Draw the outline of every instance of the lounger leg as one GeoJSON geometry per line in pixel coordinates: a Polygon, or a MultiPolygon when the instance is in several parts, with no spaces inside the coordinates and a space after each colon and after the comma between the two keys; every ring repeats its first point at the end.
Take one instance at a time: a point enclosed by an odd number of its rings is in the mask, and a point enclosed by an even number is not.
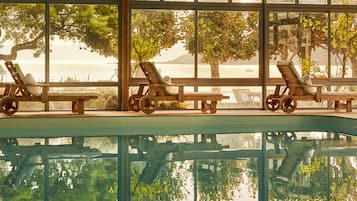
{"type": "Polygon", "coordinates": [[[78,100],[77,105],[77,110],[79,111],[77,111],[79,115],[83,115],[84,113],[84,101],[82,100],[78,100]]]}
{"type": "Polygon", "coordinates": [[[217,101],[211,101],[210,108],[210,113],[216,113],[216,109],[217,101]]]}
{"type": "Polygon", "coordinates": [[[352,100],[347,100],[346,103],[346,112],[352,112],[352,100]]]}
{"type": "Polygon", "coordinates": [[[335,111],[339,111],[339,110],[341,106],[340,105],[340,101],[339,100],[335,100],[335,111]]]}
{"type": "Polygon", "coordinates": [[[72,113],[77,113],[78,109],[78,102],[76,101],[72,101],[72,113]]]}
{"type": "Polygon", "coordinates": [[[206,112],[208,109],[208,105],[206,100],[202,100],[201,103],[201,112],[206,112]]]}

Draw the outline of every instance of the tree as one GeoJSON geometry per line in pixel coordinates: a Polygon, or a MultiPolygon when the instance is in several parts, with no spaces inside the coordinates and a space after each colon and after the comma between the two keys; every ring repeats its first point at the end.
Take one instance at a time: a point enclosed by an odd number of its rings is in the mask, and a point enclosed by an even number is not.
{"type": "Polygon", "coordinates": [[[258,28],[259,16],[258,12],[199,12],[198,23],[198,30],[195,30],[195,17],[194,13],[190,13],[181,19],[181,23],[186,49],[192,54],[194,54],[196,49],[196,44],[195,31],[198,31],[198,44],[197,51],[202,57],[202,62],[210,64],[211,70],[211,78],[220,78],[219,65],[230,60],[244,60],[249,59],[255,55],[258,50],[259,42],[259,30],[258,28]]]}
{"type": "Polygon", "coordinates": [[[273,27],[275,26],[290,25],[289,32],[294,34],[283,34],[287,29],[274,29],[273,35],[277,38],[271,46],[274,50],[270,55],[280,55],[281,57],[285,57],[286,52],[282,50],[289,49],[295,55],[299,55],[302,60],[303,74],[310,73],[314,70],[309,68],[313,63],[311,60],[311,51],[318,48],[327,49],[328,33],[328,24],[330,23],[331,37],[330,39],[331,43],[331,53],[336,55],[336,65],[342,65],[341,76],[343,79],[346,75],[346,71],[348,62],[351,62],[352,66],[352,77],[357,77],[357,31],[353,25],[356,17],[353,13],[336,13],[332,15],[330,22],[329,22],[327,13],[301,13],[295,18],[289,18],[287,14],[286,19],[275,19],[270,23],[273,27]],[[284,48],[278,48],[277,43],[284,36],[297,37],[298,44],[298,48],[295,48],[296,43],[287,43],[284,48]],[[305,47],[301,44],[308,42],[305,47]],[[306,36],[308,39],[306,42],[306,36]]]}
{"type": "MultiPolygon", "coordinates": [[[[178,34],[177,19],[176,15],[174,11],[166,10],[133,10],[132,12],[131,25],[132,29],[131,34],[131,59],[137,62],[137,64],[142,61],[148,60],[159,54],[161,50],[169,48],[176,44],[179,38],[178,34]]],[[[134,66],[136,67],[131,74],[135,74],[137,70],[137,65],[134,66]]]]}
{"type": "Polygon", "coordinates": [[[29,49],[34,50],[34,55],[35,57],[39,56],[44,49],[44,6],[40,4],[0,4],[0,19],[1,23],[0,32],[0,48],[4,48],[3,47],[4,42],[10,41],[14,44],[9,53],[0,53],[0,59],[5,60],[13,60],[17,58],[17,53],[22,50],[29,49]]]}
{"type": "MultiPolygon", "coordinates": [[[[50,7],[50,33],[51,39],[58,37],[64,40],[72,40],[83,44],[82,49],[87,49],[91,51],[99,53],[100,55],[118,57],[118,46],[117,42],[118,34],[118,17],[117,6],[109,5],[88,5],[66,4],[57,4],[50,7]]],[[[44,39],[45,33],[45,8],[43,4],[0,4],[0,19],[2,23],[0,30],[0,49],[5,42],[11,41],[13,44],[10,51],[5,53],[1,52],[0,59],[5,60],[15,60],[19,51],[24,50],[33,50],[35,58],[39,56],[45,51],[44,39]]],[[[132,60],[138,62],[150,59],[159,54],[162,49],[169,48],[175,44],[178,38],[177,34],[176,17],[173,11],[133,10],[132,15],[132,47],[131,54],[132,60]]]]}
{"type": "MultiPolygon", "coordinates": [[[[56,36],[62,39],[78,41],[87,46],[82,48],[88,48],[105,56],[116,56],[117,52],[117,44],[116,40],[118,31],[117,19],[118,17],[115,6],[103,5],[100,6],[96,5],[53,5],[50,9],[50,35],[52,40],[56,36]]],[[[34,51],[34,57],[38,57],[43,52],[45,47],[44,42],[45,31],[44,14],[45,12],[43,4],[0,4],[0,20],[2,21],[1,30],[1,36],[0,44],[9,41],[14,42],[9,53],[0,54],[0,59],[5,60],[15,60],[19,51],[29,49],[34,51]]]]}
{"type": "Polygon", "coordinates": [[[332,23],[331,28],[331,39],[332,53],[335,54],[338,60],[337,62],[341,64],[342,68],[341,77],[344,78],[346,74],[347,61],[349,60],[352,64],[352,77],[357,77],[357,30],[354,26],[355,20],[355,15],[351,13],[341,13],[336,15],[335,23],[332,23]]]}
{"type": "Polygon", "coordinates": [[[270,57],[280,56],[281,60],[290,60],[297,55],[301,59],[302,75],[310,75],[318,72],[314,72],[318,70],[316,62],[312,61],[311,55],[312,51],[318,48],[327,49],[328,16],[324,13],[273,13],[270,23],[272,32],[273,40],[269,42],[269,51],[270,57]],[[291,53],[291,55],[287,54],[291,53]]]}

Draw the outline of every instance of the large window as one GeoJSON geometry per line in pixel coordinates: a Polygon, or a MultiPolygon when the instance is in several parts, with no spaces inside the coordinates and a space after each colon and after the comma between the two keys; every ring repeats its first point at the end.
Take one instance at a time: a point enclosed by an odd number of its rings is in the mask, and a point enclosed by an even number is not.
{"type": "Polygon", "coordinates": [[[155,63],[162,77],[194,77],[194,58],[192,54],[194,46],[193,44],[189,44],[186,38],[193,38],[194,36],[193,27],[187,28],[186,32],[182,33],[181,25],[180,22],[191,20],[193,12],[186,12],[179,10],[169,10],[135,9],[131,11],[131,58],[132,62],[131,75],[134,77],[142,77],[143,75],[138,65],[140,61],[151,61],[155,63]],[[186,37],[181,37],[184,33],[186,37]]]}
{"type": "Polygon", "coordinates": [[[198,76],[206,78],[244,78],[259,77],[259,54],[258,50],[259,42],[259,13],[257,12],[219,11],[200,11],[198,14],[198,49],[199,59],[198,76]]]}
{"type": "MultiPolygon", "coordinates": [[[[45,27],[45,6],[42,4],[0,4],[0,19],[1,23],[0,32],[0,60],[6,61],[7,60],[13,60],[19,64],[24,74],[31,73],[36,80],[37,81],[44,81],[45,75],[44,45],[45,27]]],[[[1,62],[1,82],[13,82],[12,78],[1,62]]]]}
{"type": "Polygon", "coordinates": [[[331,18],[331,53],[330,51],[331,59],[331,77],[336,78],[344,78],[357,77],[357,51],[356,53],[357,45],[357,37],[356,39],[357,31],[356,23],[357,21],[357,13],[332,13],[331,18]]]}
{"type": "MultiPolygon", "coordinates": [[[[6,61],[10,60],[19,65],[25,77],[30,73],[36,82],[51,84],[50,90],[61,91],[94,91],[99,92],[101,96],[96,100],[86,104],[85,108],[96,109],[107,109],[107,98],[115,95],[116,103],[111,105],[117,105],[117,88],[114,95],[111,90],[102,90],[98,87],[112,87],[117,85],[118,77],[118,5],[102,4],[51,4],[47,11],[45,4],[23,4],[1,3],[0,8],[0,17],[1,21],[0,34],[0,60],[6,61]],[[46,32],[46,22],[49,22],[49,32],[46,32]],[[91,87],[80,82],[91,83],[91,87]],[[50,14],[46,19],[46,12],[50,14]]],[[[20,110],[43,110],[45,105],[39,102],[20,102],[20,110]]],[[[53,110],[71,109],[71,102],[50,102],[46,108],[53,110]]],[[[15,82],[4,66],[0,63],[0,82],[15,82]]]]}
{"type": "Polygon", "coordinates": [[[328,24],[327,14],[323,13],[307,13],[285,12],[273,12],[269,14],[269,48],[270,62],[269,77],[281,77],[275,65],[278,60],[292,60],[301,76],[307,75],[314,78],[326,78],[328,74],[327,70],[328,60],[327,50],[328,24]]]}
{"type": "MultiPolygon", "coordinates": [[[[121,9],[130,15],[128,21],[122,20],[119,12],[120,4],[113,0],[98,1],[94,0],[83,1],[40,3],[36,0],[30,0],[26,3],[13,3],[9,0],[5,0],[0,6],[0,60],[11,60],[19,64],[24,74],[31,73],[37,82],[49,84],[52,90],[86,90],[100,92],[101,98],[86,104],[86,108],[95,109],[116,109],[108,106],[107,101],[116,100],[116,108],[123,106],[137,84],[146,80],[138,65],[142,61],[153,61],[164,79],[174,84],[185,84],[189,92],[208,91],[217,91],[230,96],[229,100],[222,101],[219,108],[261,108],[264,104],[264,99],[275,83],[284,83],[276,66],[278,60],[292,60],[301,75],[311,77],[313,83],[325,85],[326,90],[356,90],[357,66],[356,43],[356,2],[352,0],[267,0],[263,6],[260,0],[192,0],[130,1],[128,7],[121,9]],[[250,94],[259,94],[259,101],[241,101],[247,88],[250,94]],[[122,75],[127,71],[131,75],[122,75]]],[[[38,102],[29,103],[21,103],[20,110],[70,110],[70,104],[54,103],[43,104],[38,102]]],[[[14,82],[2,62],[0,66],[0,82],[14,82]]],[[[186,104],[191,108],[199,109],[199,104],[195,102],[186,104]]],[[[306,106],[315,104],[306,102],[306,106]]]]}
{"type": "Polygon", "coordinates": [[[70,82],[77,81],[81,82],[104,81],[117,81],[117,59],[118,47],[117,43],[118,25],[118,11],[117,6],[105,5],[88,5],[67,4],[63,5],[50,5],[50,12],[51,13],[50,20],[51,24],[50,29],[51,36],[50,47],[50,80],[58,82],[70,82]]]}

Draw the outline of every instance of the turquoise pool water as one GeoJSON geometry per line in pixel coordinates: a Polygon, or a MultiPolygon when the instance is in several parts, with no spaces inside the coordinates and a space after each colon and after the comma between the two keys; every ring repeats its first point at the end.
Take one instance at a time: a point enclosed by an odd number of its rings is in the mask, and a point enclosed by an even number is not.
{"type": "Polygon", "coordinates": [[[12,118],[0,120],[0,201],[16,200],[105,201],[125,200],[156,201],[182,200],[186,201],[207,200],[281,201],[294,200],[339,200],[352,201],[357,200],[357,120],[334,117],[304,116],[284,116],[279,118],[275,116],[217,116],[173,117],[124,117],[62,118],[12,118]]]}

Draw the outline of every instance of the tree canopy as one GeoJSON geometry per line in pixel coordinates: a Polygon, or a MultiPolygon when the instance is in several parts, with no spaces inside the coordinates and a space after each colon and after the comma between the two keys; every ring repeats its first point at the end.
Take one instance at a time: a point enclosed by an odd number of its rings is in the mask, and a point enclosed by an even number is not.
{"type": "MultiPolygon", "coordinates": [[[[211,68],[211,77],[215,78],[219,77],[219,65],[230,60],[244,60],[249,59],[257,53],[259,44],[259,16],[258,12],[220,12],[216,11],[208,12],[199,12],[198,19],[198,25],[197,51],[202,57],[202,62],[210,64],[211,68]]],[[[187,17],[183,17],[181,25],[186,48],[190,53],[194,54],[196,50],[195,26],[194,23],[195,13],[190,13],[187,17]]]]}

